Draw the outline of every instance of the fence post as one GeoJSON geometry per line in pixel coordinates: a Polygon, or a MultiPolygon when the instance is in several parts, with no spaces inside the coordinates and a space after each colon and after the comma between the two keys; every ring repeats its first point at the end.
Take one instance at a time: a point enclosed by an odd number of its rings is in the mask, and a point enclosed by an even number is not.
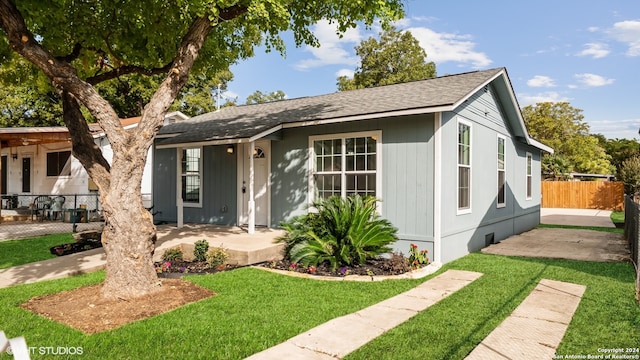
{"type": "Polygon", "coordinates": [[[636,270],[636,279],[635,283],[636,297],[637,302],[640,304],[640,265],[639,267],[640,259],[640,205],[635,202],[630,196],[625,195],[625,221],[624,236],[629,242],[629,246],[631,254],[631,258],[636,270]]]}
{"type": "Polygon", "coordinates": [[[0,331],[0,353],[6,352],[9,354],[13,354],[13,358],[17,360],[30,360],[29,349],[24,338],[25,337],[16,337],[8,340],[3,331],[0,331]]]}

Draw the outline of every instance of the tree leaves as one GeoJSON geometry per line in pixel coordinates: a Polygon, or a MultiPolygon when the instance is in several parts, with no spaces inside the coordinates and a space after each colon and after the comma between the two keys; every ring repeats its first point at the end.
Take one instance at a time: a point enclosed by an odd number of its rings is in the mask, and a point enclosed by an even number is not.
{"type": "Polygon", "coordinates": [[[436,67],[434,63],[426,61],[427,53],[409,31],[399,32],[394,26],[386,31],[379,33],[380,41],[372,37],[361,42],[355,49],[361,60],[361,64],[356,70],[352,80],[344,76],[337,78],[338,90],[342,91],[401,83],[436,77],[436,67]]]}
{"type": "MultiPolygon", "coordinates": [[[[610,174],[614,171],[610,161],[610,157],[600,145],[598,139],[589,133],[589,125],[583,119],[582,110],[573,107],[567,102],[544,102],[522,108],[522,114],[529,132],[532,137],[554,149],[555,154],[568,162],[568,167],[577,172],[595,174],[610,174]]],[[[563,168],[567,165],[562,163],[563,168]]]]}

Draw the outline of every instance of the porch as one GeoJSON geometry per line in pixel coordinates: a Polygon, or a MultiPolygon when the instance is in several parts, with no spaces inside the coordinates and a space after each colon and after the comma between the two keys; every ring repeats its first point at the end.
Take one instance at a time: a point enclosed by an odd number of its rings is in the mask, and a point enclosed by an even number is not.
{"type": "Polygon", "coordinates": [[[228,263],[232,265],[249,265],[281,258],[284,244],[275,243],[275,239],[284,234],[285,230],[257,227],[252,235],[247,230],[239,227],[202,224],[185,224],[180,228],[173,224],[157,226],[157,239],[154,261],[160,261],[163,253],[167,248],[181,246],[186,258],[192,255],[195,242],[203,239],[208,241],[211,247],[220,247],[225,248],[229,256],[228,263]]]}
{"type": "MultiPolygon", "coordinates": [[[[283,244],[274,244],[274,239],[285,232],[281,230],[256,228],[256,232],[251,236],[242,228],[206,225],[196,225],[186,224],[183,228],[178,229],[175,225],[163,225],[158,227],[158,239],[154,259],[159,261],[164,249],[182,244],[186,247],[201,239],[209,240],[210,246],[223,246],[229,254],[228,264],[249,265],[267,261],[273,258],[280,258],[283,244]]],[[[44,280],[62,278],[103,269],[107,260],[103,248],[95,249],[38,262],[31,263],[0,270],[0,288],[18,284],[29,283],[44,280]]],[[[27,225],[6,225],[0,225],[0,232],[6,233],[10,238],[17,239],[22,237],[21,231],[28,231],[27,225]]],[[[55,224],[41,223],[38,228],[46,233],[55,233],[59,227],[51,227],[55,224]],[[47,232],[46,226],[50,227],[47,232]]]]}

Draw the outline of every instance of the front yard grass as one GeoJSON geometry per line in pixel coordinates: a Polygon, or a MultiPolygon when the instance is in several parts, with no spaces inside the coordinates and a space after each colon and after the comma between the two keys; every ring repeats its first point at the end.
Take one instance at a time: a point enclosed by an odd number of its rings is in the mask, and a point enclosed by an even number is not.
{"type": "MultiPolygon", "coordinates": [[[[102,333],[87,335],[24,310],[18,305],[32,297],[66,290],[102,281],[105,273],[99,272],[69,278],[0,289],[0,328],[10,337],[25,336],[28,345],[38,349],[49,347],[82,348],[83,356],[94,359],[155,359],[162,358],[225,359],[240,359],[270,347],[333,318],[353,312],[410,289],[425,280],[400,280],[366,283],[318,281],[285,276],[250,268],[244,268],[212,275],[188,276],[188,280],[217,292],[217,296],[144,320],[102,333]]],[[[640,342],[640,309],[634,300],[634,271],[631,263],[603,263],[506,257],[474,253],[447,264],[436,275],[448,269],[472,270],[484,273],[481,278],[350,355],[348,359],[415,359],[462,359],[522,301],[542,278],[585,284],[587,289],[559,350],[559,354],[598,354],[597,348],[637,347],[640,342]]],[[[11,359],[6,355],[0,355],[0,359],[11,359]]]]}
{"type": "Polygon", "coordinates": [[[11,267],[33,262],[45,260],[57,257],[49,252],[49,248],[61,244],[74,242],[72,234],[67,234],[55,234],[23,239],[2,241],[0,243],[0,269],[11,267]]]}

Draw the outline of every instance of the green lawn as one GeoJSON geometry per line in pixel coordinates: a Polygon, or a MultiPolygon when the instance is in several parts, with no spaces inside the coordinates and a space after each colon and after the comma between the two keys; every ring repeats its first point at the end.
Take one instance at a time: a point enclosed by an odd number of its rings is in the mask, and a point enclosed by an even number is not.
{"type": "Polygon", "coordinates": [[[612,222],[617,223],[624,223],[625,218],[625,214],[624,211],[612,211],[611,215],[610,215],[612,222]]]}
{"type": "MultiPolygon", "coordinates": [[[[130,324],[114,330],[93,335],[87,335],[21,309],[19,304],[34,296],[62,291],[102,281],[104,273],[100,272],[69,278],[0,289],[0,327],[10,337],[24,335],[29,345],[37,348],[50,346],[82,347],[84,357],[94,359],[147,359],[170,358],[209,359],[240,359],[272,346],[331,319],[355,311],[412,288],[423,280],[399,280],[371,283],[327,282],[289,277],[249,268],[204,276],[189,276],[189,280],[217,292],[216,296],[149,319],[130,324]]],[[[503,257],[475,253],[447,264],[439,273],[447,269],[471,270],[485,273],[481,278],[350,355],[349,359],[462,359],[522,301],[542,278],[585,284],[587,289],[559,350],[559,354],[597,354],[597,348],[636,347],[640,342],[640,309],[634,301],[634,272],[631,263],[600,263],[503,257]]]]}
{"type": "Polygon", "coordinates": [[[624,233],[624,229],[619,228],[599,227],[591,227],[581,226],[567,225],[545,224],[540,224],[539,223],[538,228],[556,228],[575,229],[590,230],[606,232],[610,232],[623,234],[624,233]]]}
{"type": "Polygon", "coordinates": [[[73,242],[74,240],[71,234],[55,234],[38,237],[4,241],[0,242],[0,269],[48,259],[56,257],[50,253],[49,248],[56,245],[73,242]]]}

